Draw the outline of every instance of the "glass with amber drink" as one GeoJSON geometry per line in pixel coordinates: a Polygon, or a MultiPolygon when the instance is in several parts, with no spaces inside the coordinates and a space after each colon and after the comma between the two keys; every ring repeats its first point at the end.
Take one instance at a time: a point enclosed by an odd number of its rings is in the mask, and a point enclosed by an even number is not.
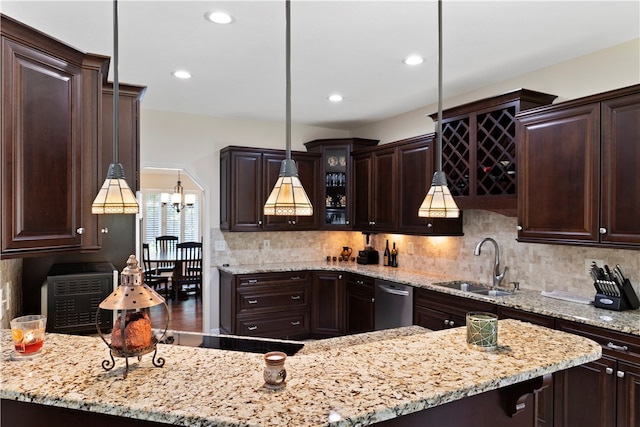
{"type": "Polygon", "coordinates": [[[28,315],[15,318],[10,321],[12,338],[17,356],[31,356],[39,353],[42,349],[44,341],[46,324],[46,316],[42,315],[28,315]]]}

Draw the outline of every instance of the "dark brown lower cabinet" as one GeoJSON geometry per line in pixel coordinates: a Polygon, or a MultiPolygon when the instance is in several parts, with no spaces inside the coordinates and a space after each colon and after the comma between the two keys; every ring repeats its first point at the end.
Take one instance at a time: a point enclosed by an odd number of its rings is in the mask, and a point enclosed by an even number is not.
{"type": "Polygon", "coordinates": [[[640,426],[640,337],[561,320],[556,320],[557,329],[587,337],[600,343],[603,347],[603,357],[595,361],[556,373],[554,380],[554,427],[636,427],[640,426]]]}
{"type": "Polygon", "coordinates": [[[455,327],[464,326],[466,322],[466,312],[479,311],[496,313],[497,307],[493,304],[442,293],[425,289],[419,288],[414,290],[414,324],[433,330],[438,330],[455,327]]]}
{"type": "Polygon", "coordinates": [[[352,334],[370,332],[374,330],[375,314],[375,296],[374,279],[369,277],[356,274],[347,274],[346,297],[346,330],[347,334],[352,334]]]}
{"type": "Polygon", "coordinates": [[[344,313],[345,274],[341,272],[325,271],[318,271],[313,273],[312,278],[311,334],[313,338],[326,338],[344,335],[345,328],[344,313]]]}

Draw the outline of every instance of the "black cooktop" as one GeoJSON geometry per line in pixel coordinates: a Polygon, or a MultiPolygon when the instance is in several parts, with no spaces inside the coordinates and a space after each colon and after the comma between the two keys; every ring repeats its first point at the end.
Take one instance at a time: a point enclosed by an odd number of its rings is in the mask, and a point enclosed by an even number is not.
{"type": "Polygon", "coordinates": [[[295,355],[298,351],[304,347],[304,344],[296,342],[275,340],[263,338],[254,338],[223,335],[210,335],[193,333],[175,332],[167,332],[167,336],[160,342],[162,343],[187,346],[255,353],[266,353],[272,351],[281,351],[290,356],[295,355]]]}

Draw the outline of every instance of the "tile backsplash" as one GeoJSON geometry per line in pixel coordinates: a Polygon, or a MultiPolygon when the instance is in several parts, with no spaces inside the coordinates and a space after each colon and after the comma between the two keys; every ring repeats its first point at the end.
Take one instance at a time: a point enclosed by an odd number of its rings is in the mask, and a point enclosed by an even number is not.
{"type": "MultiPolygon", "coordinates": [[[[509,266],[503,285],[517,280],[522,288],[544,291],[561,290],[587,296],[594,296],[594,288],[585,267],[585,259],[601,259],[610,266],[620,264],[639,294],[640,276],[640,253],[636,250],[609,249],[559,245],[517,243],[516,219],[487,211],[465,210],[464,221],[464,237],[432,237],[389,234],[371,234],[371,243],[382,255],[386,239],[395,243],[399,251],[399,267],[408,269],[439,273],[465,280],[471,280],[491,283],[494,259],[493,246],[485,243],[479,256],[473,256],[474,247],[485,237],[492,237],[499,243],[501,267],[509,266]]],[[[343,246],[352,247],[355,256],[365,243],[363,234],[358,232],[332,231],[234,233],[214,229],[211,233],[212,265],[264,264],[289,261],[293,262],[320,261],[328,256],[339,256],[343,246]],[[215,242],[225,241],[225,251],[214,251],[215,242]]]]}
{"type": "Polygon", "coordinates": [[[0,328],[9,328],[11,319],[19,315],[22,305],[22,259],[0,260],[0,286],[2,289],[2,298],[0,298],[0,310],[2,313],[2,319],[0,322],[0,328]]]}

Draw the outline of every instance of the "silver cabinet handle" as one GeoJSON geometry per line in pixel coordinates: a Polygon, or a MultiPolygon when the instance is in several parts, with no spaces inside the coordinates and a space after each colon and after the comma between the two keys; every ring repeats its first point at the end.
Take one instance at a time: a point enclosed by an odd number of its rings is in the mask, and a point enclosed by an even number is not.
{"type": "Polygon", "coordinates": [[[371,303],[375,303],[375,298],[371,298],[371,303]]]}
{"type": "Polygon", "coordinates": [[[625,374],[623,371],[617,371],[617,374],[616,374],[618,378],[624,378],[625,374]]]}
{"type": "Polygon", "coordinates": [[[615,344],[611,342],[610,341],[607,345],[608,348],[621,351],[627,351],[628,349],[628,347],[623,345],[624,346],[620,346],[615,344]]]}
{"type": "Polygon", "coordinates": [[[433,226],[433,223],[429,222],[428,224],[427,222],[427,227],[430,228],[434,227],[433,226]]]}
{"type": "Polygon", "coordinates": [[[292,295],[291,298],[291,300],[300,300],[301,298],[301,296],[299,295],[292,295]]]}
{"type": "Polygon", "coordinates": [[[345,223],[347,225],[349,225],[350,221],[349,223],[349,220],[346,220],[345,223]]]}
{"type": "Polygon", "coordinates": [[[248,283],[254,284],[252,283],[258,283],[258,280],[256,279],[251,279],[247,281],[249,282],[248,283]]]}
{"type": "Polygon", "coordinates": [[[449,325],[453,327],[455,324],[456,323],[452,320],[450,320],[449,323],[449,325]]]}
{"type": "Polygon", "coordinates": [[[444,325],[449,325],[449,320],[444,320],[444,325]]]}
{"type": "Polygon", "coordinates": [[[109,231],[107,227],[101,229],[101,233],[106,234],[108,234],[109,231]]]}
{"type": "Polygon", "coordinates": [[[256,325],[252,326],[248,326],[247,329],[250,331],[254,331],[258,329],[258,326],[254,326],[256,325]]]}
{"type": "Polygon", "coordinates": [[[248,300],[248,302],[247,300],[248,304],[257,304],[258,302],[258,300],[256,299],[252,300],[248,300]]]}
{"type": "Polygon", "coordinates": [[[338,275],[338,279],[342,279],[344,277],[341,275],[342,274],[338,275]]]}
{"type": "Polygon", "coordinates": [[[522,231],[523,229],[524,228],[520,225],[518,225],[517,227],[516,225],[516,230],[518,231],[522,231]]]}
{"type": "Polygon", "coordinates": [[[357,280],[356,283],[360,285],[362,285],[365,283],[361,280],[357,280]]]}
{"type": "Polygon", "coordinates": [[[300,321],[291,321],[291,325],[294,326],[299,326],[301,324],[300,321]]]}
{"type": "Polygon", "coordinates": [[[292,275],[291,280],[300,280],[300,276],[293,276],[292,275]]]}
{"type": "Polygon", "coordinates": [[[607,373],[605,374],[611,375],[613,373],[613,369],[609,367],[607,367],[605,371],[607,373]]]}
{"type": "Polygon", "coordinates": [[[85,230],[85,228],[81,227],[79,228],[77,228],[76,232],[81,235],[84,234],[85,230]]]}
{"type": "Polygon", "coordinates": [[[295,225],[296,223],[295,219],[294,221],[293,219],[291,222],[292,225],[295,225]]]}
{"type": "Polygon", "coordinates": [[[602,226],[599,230],[600,234],[605,234],[607,233],[607,229],[603,227],[602,226]]]}
{"type": "Polygon", "coordinates": [[[262,220],[258,220],[258,225],[262,225],[263,221],[262,220]]]}

